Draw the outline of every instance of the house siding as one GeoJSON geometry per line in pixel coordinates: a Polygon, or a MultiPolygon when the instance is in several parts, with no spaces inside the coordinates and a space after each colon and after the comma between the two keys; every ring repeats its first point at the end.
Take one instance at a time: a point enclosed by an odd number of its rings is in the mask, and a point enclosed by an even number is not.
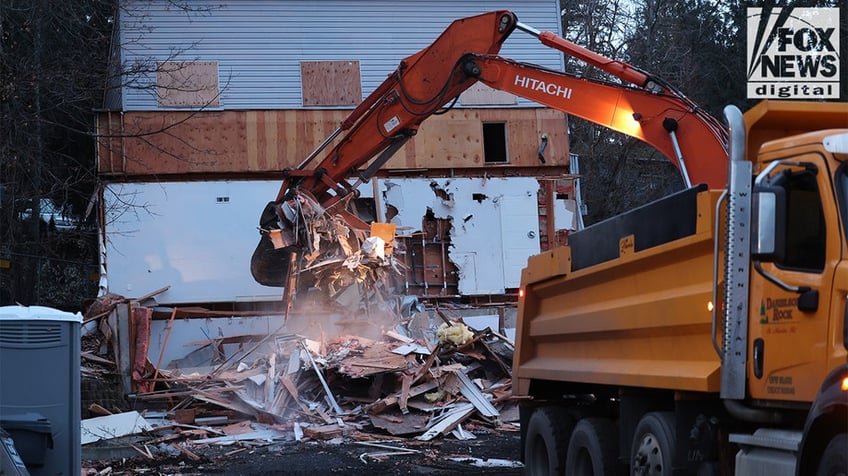
{"type": "MultiPolygon", "coordinates": [[[[359,60],[361,65],[362,95],[367,96],[396,68],[401,60],[429,45],[453,20],[497,9],[509,9],[516,13],[520,21],[540,30],[560,31],[558,5],[553,1],[506,1],[495,4],[489,1],[433,1],[419,2],[330,0],[320,1],[243,0],[225,3],[190,1],[191,11],[186,11],[165,0],[134,0],[125,3],[120,20],[120,34],[124,65],[149,65],[161,61],[217,61],[220,96],[218,109],[234,110],[289,109],[302,108],[300,61],[359,60]]],[[[517,30],[505,43],[501,51],[502,56],[559,70],[563,69],[563,58],[560,52],[543,46],[531,36],[517,30]]],[[[132,87],[125,89],[121,102],[124,111],[160,111],[155,89],[156,74],[142,72],[130,78],[132,87]]],[[[534,106],[531,102],[519,98],[518,107],[534,106]]]]}

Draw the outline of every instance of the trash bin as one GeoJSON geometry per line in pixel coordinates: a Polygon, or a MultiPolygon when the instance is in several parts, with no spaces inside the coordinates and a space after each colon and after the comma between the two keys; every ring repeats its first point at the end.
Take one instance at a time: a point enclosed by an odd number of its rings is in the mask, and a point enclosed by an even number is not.
{"type": "Polygon", "coordinates": [[[81,466],[80,419],[80,335],[81,315],[41,306],[0,306],[0,425],[12,439],[19,455],[31,475],[61,475],[78,476],[81,466]]]}
{"type": "Polygon", "coordinates": [[[19,476],[30,476],[22,459],[17,451],[14,441],[9,434],[0,427],[0,474],[4,475],[19,476]]]}
{"type": "Polygon", "coordinates": [[[47,450],[53,448],[52,430],[49,419],[38,413],[25,413],[14,415],[0,415],[0,428],[4,429],[13,440],[18,453],[25,464],[31,467],[44,465],[47,450]]]}

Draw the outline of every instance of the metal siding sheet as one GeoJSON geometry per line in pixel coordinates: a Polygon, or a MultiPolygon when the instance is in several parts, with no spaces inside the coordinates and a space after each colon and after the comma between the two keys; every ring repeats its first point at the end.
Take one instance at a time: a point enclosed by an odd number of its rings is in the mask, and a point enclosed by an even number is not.
{"type": "MultiPolygon", "coordinates": [[[[396,68],[400,60],[429,45],[453,20],[497,9],[511,9],[519,16],[519,20],[540,30],[560,31],[558,2],[551,0],[522,1],[514,0],[494,4],[481,0],[416,2],[331,0],[321,1],[246,0],[227,3],[192,1],[193,12],[186,12],[167,0],[127,0],[121,13],[123,64],[128,65],[168,60],[218,61],[219,67],[220,102],[223,109],[288,109],[301,108],[300,60],[360,60],[363,96],[369,94],[396,68]]],[[[563,68],[562,54],[541,44],[529,35],[516,31],[507,41],[502,50],[503,56],[556,69],[563,68]]],[[[154,72],[141,72],[134,79],[132,87],[126,88],[123,102],[124,110],[157,110],[154,72]]],[[[533,105],[521,100],[519,106],[533,105]]]]}

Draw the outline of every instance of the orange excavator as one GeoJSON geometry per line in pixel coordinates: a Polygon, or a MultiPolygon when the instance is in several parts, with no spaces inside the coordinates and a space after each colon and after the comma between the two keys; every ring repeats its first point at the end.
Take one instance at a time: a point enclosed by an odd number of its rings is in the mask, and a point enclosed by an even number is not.
{"type": "Polygon", "coordinates": [[[331,209],[355,229],[367,229],[367,225],[347,210],[346,204],[361,183],[366,182],[414,135],[422,122],[455,102],[461,93],[478,81],[492,87],[616,130],[650,144],[678,166],[686,184],[705,183],[711,187],[722,187],[725,182],[727,132],[723,125],[670,85],[628,64],[606,58],[570,42],[550,32],[541,32],[518,21],[511,11],[494,11],[454,21],[431,45],[401,61],[397,69],[349,115],[327,139],[295,168],[284,171],[284,179],[277,197],[265,207],[260,219],[261,239],[252,257],[251,271],[258,284],[291,288],[300,255],[312,246],[306,232],[309,217],[331,209]],[[618,78],[621,82],[598,81],[505,58],[498,54],[503,43],[517,29],[537,37],[542,44],[580,59],[618,78]],[[271,238],[274,233],[279,239],[276,249],[271,238]]]}
{"type": "Polygon", "coordinates": [[[600,56],[549,32],[540,32],[523,24],[510,11],[497,11],[455,21],[428,47],[402,61],[396,71],[359,105],[331,136],[297,167],[287,171],[277,198],[264,208],[260,223],[263,234],[252,261],[253,276],[262,284],[285,287],[289,304],[300,255],[315,253],[306,230],[311,220],[322,215],[344,216],[352,229],[366,227],[346,206],[361,182],[366,181],[413,135],[424,120],[446,107],[476,81],[615,130],[652,145],[680,169],[687,189],[571,234],[567,244],[530,257],[521,275],[512,376],[513,395],[520,401],[522,456],[529,474],[617,474],[629,466],[630,474],[844,475],[848,460],[848,281],[846,230],[848,221],[848,103],[764,101],[745,113],[730,105],[724,111],[727,128],[670,85],[630,65],[600,56]],[[516,28],[537,37],[542,44],[578,58],[606,72],[612,81],[594,80],[504,58],[497,52],[516,28]],[[276,249],[269,236],[283,235],[276,249]]]}

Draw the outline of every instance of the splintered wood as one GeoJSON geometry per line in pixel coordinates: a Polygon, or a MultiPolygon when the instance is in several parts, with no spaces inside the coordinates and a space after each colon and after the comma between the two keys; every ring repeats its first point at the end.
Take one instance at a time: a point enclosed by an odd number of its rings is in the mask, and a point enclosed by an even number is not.
{"type": "Polygon", "coordinates": [[[512,359],[512,344],[489,330],[474,332],[459,320],[450,322],[456,332],[429,333],[442,338],[415,337],[401,324],[378,340],[349,335],[318,342],[296,335],[281,335],[270,339],[254,336],[261,344],[239,359],[231,359],[226,366],[217,365],[179,369],[160,369],[156,390],[135,395],[136,400],[153,408],[159,405],[169,406],[163,415],[174,425],[181,425],[181,434],[194,444],[246,444],[245,440],[309,440],[349,437],[364,440],[379,436],[428,440],[450,434],[458,438],[474,438],[473,434],[462,428],[463,423],[473,421],[472,426],[487,426],[492,431],[504,431],[513,420],[515,403],[509,397],[511,383],[509,369],[503,366],[512,359]],[[223,435],[188,430],[227,424],[223,435]],[[237,421],[252,422],[253,431],[232,425],[237,421]],[[456,335],[466,336],[458,341],[456,335]]]}
{"type": "MultiPolygon", "coordinates": [[[[513,344],[478,317],[467,324],[458,317],[451,318],[442,310],[404,309],[387,276],[397,271],[393,255],[402,251],[394,248],[394,225],[374,226],[368,239],[361,236],[362,231],[349,228],[339,216],[320,211],[315,204],[308,226],[309,246],[304,254],[301,271],[314,275],[313,288],[325,292],[328,303],[345,309],[344,317],[361,312],[368,319],[349,319],[335,324],[344,326],[338,338],[309,338],[282,329],[262,334],[210,338],[188,356],[163,366],[164,344],[154,365],[146,359],[150,336],[150,310],[142,307],[133,308],[133,331],[136,343],[132,373],[134,407],[144,406],[163,412],[161,428],[168,428],[195,444],[225,444],[256,445],[278,440],[401,437],[427,441],[448,434],[464,439],[474,437],[466,428],[481,424],[495,430],[505,430],[515,419],[515,403],[510,397],[513,344]],[[251,421],[250,431],[231,425],[240,421],[251,421]],[[222,435],[211,428],[227,424],[222,435]]],[[[167,334],[179,311],[172,309],[167,334]]],[[[178,451],[191,459],[191,451],[181,446],[178,451]]]]}

